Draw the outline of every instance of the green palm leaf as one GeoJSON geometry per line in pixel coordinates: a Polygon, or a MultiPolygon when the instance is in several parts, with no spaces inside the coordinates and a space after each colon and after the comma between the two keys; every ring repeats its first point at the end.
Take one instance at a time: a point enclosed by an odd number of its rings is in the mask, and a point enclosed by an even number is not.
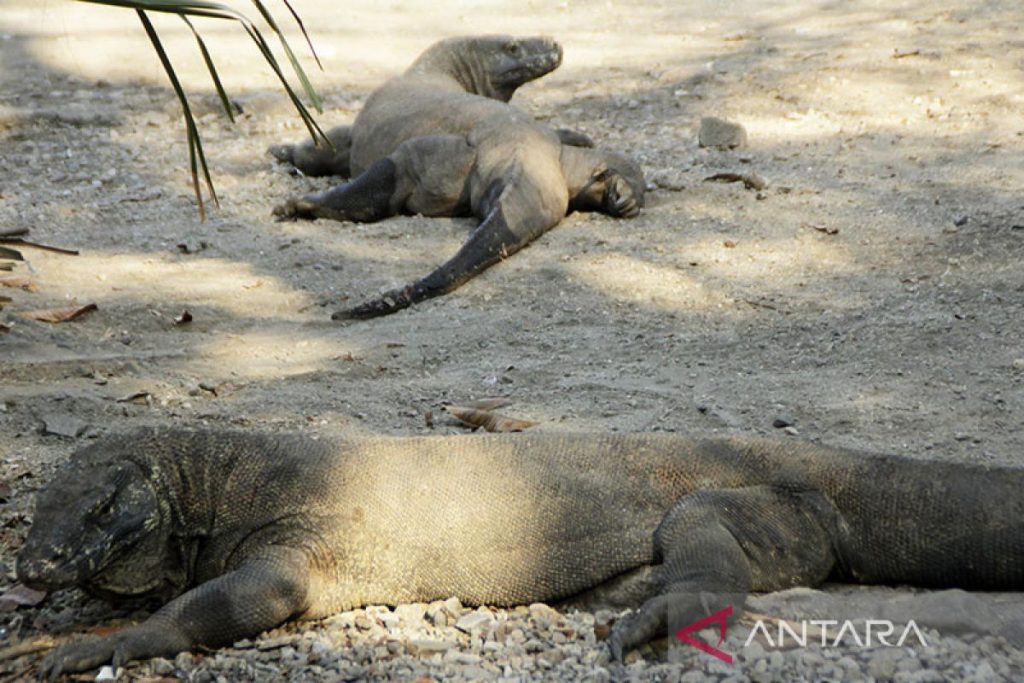
{"type": "MultiPolygon", "coordinates": [[[[193,187],[197,198],[201,220],[206,217],[199,177],[201,171],[210,195],[216,205],[218,201],[206,160],[197,126],[184,91],[155,29],[146,12],[170,13],[180,15],[194,35],[221,102],[229,118],[234,121],[231,105],[209,52],[204,41],[188,17],[201,17],[237,21],[248,34],[276,75],[312,136],[330,145],[323,132],[289,83],[264,37],[255,24],[244,15],[226,4],[201,0],[181,1],[171,0],[78,0],[83,2],[135,9],[180,102],[185,120],[193,187]]],[[[322,112],[321,101],[290,47],[283,33],[261,0],[252,0],[258,11],[272,31],[278,35],[282,47],[306,95],[318,112],[322,112]]],[[[287,0],[282,0],[302,32],[319,66],[319,61],[302,21],[287,0]]]]}

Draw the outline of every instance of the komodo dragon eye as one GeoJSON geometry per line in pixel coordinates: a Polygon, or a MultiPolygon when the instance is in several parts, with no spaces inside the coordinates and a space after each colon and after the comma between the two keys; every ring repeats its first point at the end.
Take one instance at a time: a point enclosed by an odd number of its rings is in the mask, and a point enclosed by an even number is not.
{"type": "Polygon", "coordinates": [[[508,42],[505,47],[505,52],[512,56],[517,56],[521,53],[521,48],[518,42],[508,42]]]}

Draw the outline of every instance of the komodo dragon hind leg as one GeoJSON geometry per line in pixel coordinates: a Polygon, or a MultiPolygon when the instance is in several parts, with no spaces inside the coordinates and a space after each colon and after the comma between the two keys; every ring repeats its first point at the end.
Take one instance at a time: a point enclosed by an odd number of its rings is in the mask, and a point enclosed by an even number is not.
{"type": "Polygon", "coordinates": [[[497,199],[484,199],[485,217],[452,258],[418,281],[352,308],[334,312],[332,320],[365,319],[382,316],[404,309],[415,303],[451,292],[486,269],[519,250],[558,222],[564,214],[564,207],[557,212],[545,211],[534,197],[535,189],[527,183],[505,186],[496,180],[484,195],[497,199]]]}
{"type": "Polygon", "coordinates": [[[343,125],[331,129],[325,133],[330,145],[322,142],[318,145],[316,140],[310,139],[298,144],[272,144],[267,150],[273,157],[282,162],[291,164],[303,174],[307,176],[333,176],[350,177],[350,152],[352,143],[351,126],[343,125]]]}
{"type": "Polygon", "coordinates": [[[730,621],[739,616],[750,590],[773,591],[800,585],[815,585],[826,579],[838,560],[834,548],[839,515],[821,493],[789,491],[766,486],[738,489],[699,491],[681,498],[659,525],[654,537],[657,578],[661,592],[645,601],[641,608],[616,624],[608,641],[612,657],[620,662],[626,652],[656,637],[674,634],[682,627],[731,606],[730,621]]]}
{"type": "Polygon", "coordinates": [[[389,158],[375,161],[366,171],[350,182],[335,186],[324,192],[309,194],[299,198],[291,199],[273,209],[273,215],[279,220],[326,218],[342,221],[373,222],[395,214],[392,199],[398,182],[395,163],[389,158]]]}

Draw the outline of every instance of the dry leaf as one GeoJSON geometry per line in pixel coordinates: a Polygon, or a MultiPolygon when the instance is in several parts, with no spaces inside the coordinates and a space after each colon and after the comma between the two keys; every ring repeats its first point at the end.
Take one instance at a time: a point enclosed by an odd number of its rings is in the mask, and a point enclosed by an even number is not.
{"type": "Polygon", "coordinates": [[[111,635],[125,629],[125,624],[100,624],[88,629],[86,632],[91,635],[99,637],[103,637],[111,635]]]}
{"type": "Polygon", "coordinates": [[[0,247],[0,258],[9,259],[17,261],[24,261],[23,257],[20,252],[16,250],[1,246],[0,247]]]}
{"type": "Polygon", "coordinates": [[[724,182],[728,183],[737,182],[743,182],[745,189],[759,191],[764,189],[769,185],[763,177],[756,173],[743,174],[737,173],[718,173],[702,179],[706,182],[724,182]]]}
{"type": "Polygon", "coordinates": [[[0,596],[0,612],[7,611],[12,611],[20,606],[34,606],[39,604],[48,594],[44,591],[37,591],[19,583],[0,596]]]}
{"type": "Polygon", "coordinates": [[[7,333],[9,333],[11,328],[8,326],[2,323],[0,323],[0,334],[7,333]]]}
{"type": "Polygon", "coordinates": [[[59,323],[73,320],[87,313],[99,309],[95,303],[91,303],[84,306],[74,306],[70,307],[29,311],[17,314],[23,318],[52,323],[59,323]]]}
{"type": "Polygon", "coordinates": [[[520,420],[484,410],[480,410],[463,406],[445,406],[445,410],[464,423],[477,427],[481,427],[490,432],[515,432],[522,431],[538,424],[537,422],[520,420]]]}
{"type": "MultiPolygon", "coordinates": [[[[0,662],[18,658],[23,656],[40,652],[44,652],[55,647],[56,643],[52,637],[48,636],[43,636],[30,640],[23,640],[0,650],[0,662]]],[[[28,680],[20,678],[16,680],[28,680]]],[[[7,680],[15,680],[13,679],[4,679],[7,680]]]]}
{"type": "Polygon", "coordinates": [[[738,245],[737,241],[731,239],[727,239],[723,241],[723,246],[727,248],[734,248],[738,245]]]}
{"type": "Polygon", "coordinates": [[[35,283],[30,277],[21,275],[11,275],[9,276],[0,276],[0,286],[16,288],[20,288],[29,291],[35,291],[37,288],[35,283]]]}
{"type": "Polygon", "coordinates": [[[115,401],[121,403],[134,402],[148,402],[151,396],[150,392],[142,390],[132,393],[117,399],[115,401]]]}
{"type": "Polygon", "coordinates": [[[839,230],[838,228],[809,223],[802,223],[803,226],[828,235],[834,235],[838,234],[839,230]]]}
{"type": "Polygon", "coordinates": [[[21,246],[30,247],[52,252],[68,255],[79,255],[79,251],[60,247],[56,247],[48,245],[29,241],[19,237],[0,237],[0,242],[8,244],[17,244],[21,246]]]}
{"type": "Polygon", "coordinates": [[[503,397],[494,397],[492,398],[485,398],[473,401],[465,402],[458,404],[463,407],[486,411],[490,411],[496,409],[508,406],[514,404],[511,399],[503,397]]]}

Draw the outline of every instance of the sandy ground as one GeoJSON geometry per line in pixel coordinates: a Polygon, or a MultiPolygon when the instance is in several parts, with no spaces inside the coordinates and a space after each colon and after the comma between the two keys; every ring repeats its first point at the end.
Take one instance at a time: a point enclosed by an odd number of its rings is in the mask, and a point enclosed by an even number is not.
{"type": "MultiPolygon", "coordinates": [[[[222,204],[200,223],[188,176],[184,130],[175,99],[133,14],[80,3],[6,0],[0,6],[0,229],[27,227],[35,240],[82,250],[77,257],[30,250],[12,274],[32,276],[37,290],[4,289],[0,361],[0,588],[13,582],[13,558],[31,519],[31,495],[74,448],[95,434],[145,424],[187,423],[366,434],[462,433],[442,412],[444,402],[499,395],[516,400],[507,411],[552,431],[676,430],[698,433],[776,433],[774,418],[791,417],[799,439],[941,459],[1021,463],[1024,440],[1024,195],[1024,13],[1016,0],[961,3],[955,10],[924,1],[676,3],[477,2],[391,3],[372,9],[298,0],[326,70],[310,72],[325,100],[324,125],[351,121],[369,91],[441,36],[486,32],[554,35],[566,48],[560,70],[522,89],[513,102],[551,125],[574,128],[642,160],[651,184],[647,209],[634,221],[576,214],[525,250],[452,294],[387,318],[347,324],[330,323],[329,312],[422,276],[463,241],[474,221],[407,217],[372,225],[273,222],[269,212],[275,202],[326,183],[292,176],[263,153],[268,143],[303,138],[302,125],[242,34],[227,23],[200,23],[229,90],[245,112],[234,127],[219,113],[195,45],[182,22],[163,17],[156,23],[201,115],[201,130],[222,204]],[[737,120],[749,130],[749,147],[728,153],[699,149],[696,127],[707,114],[737,120]],[[24,320],[18,312],[73,304],[97,303],[99,311],[60,326],[24,320]],[[716,172],[757,172],[770,182],[762,192],[702,180],[716,172]],[[46,422],[55,431],[82,432],[78,439],[40,432],[46,422]],[[194,322],[174,324],[185,309],[194,322]]],[[[5,638],[34,633],[30,609],[5,618],[5,638]]]]}

